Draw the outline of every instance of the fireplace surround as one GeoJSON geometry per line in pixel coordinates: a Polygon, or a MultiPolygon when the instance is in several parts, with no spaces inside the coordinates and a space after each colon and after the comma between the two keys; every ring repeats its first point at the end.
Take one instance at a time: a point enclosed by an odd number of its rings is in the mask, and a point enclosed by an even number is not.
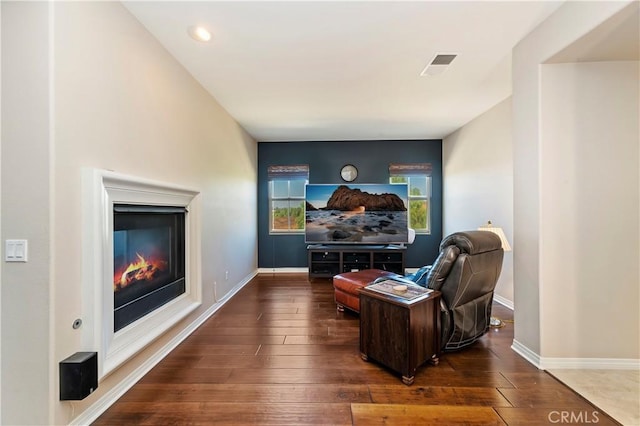
{"type": "Polygon", "coordinates": [[[83,181],[84,212],[83,217],[83,311],[82,342],[83,350],[98,351],[99,376],[103,378],[163,334],[201,304],[200,249],[200,197],[197,191],[173,185],[119,174],[103,170],[86,169],[83,181]]]}

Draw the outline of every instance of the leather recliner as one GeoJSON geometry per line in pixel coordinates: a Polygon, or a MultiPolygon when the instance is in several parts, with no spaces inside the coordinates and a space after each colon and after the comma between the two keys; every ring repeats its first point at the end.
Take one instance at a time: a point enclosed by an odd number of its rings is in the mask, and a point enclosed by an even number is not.
{"type": "Polygon", "coordinates": [[[441,292],[441,313],[442,349],[446,351],[458,350],[470,345],[487,332],[490,326],[490,322],[494,290],[501,271],[504,254],[500,239],[496,234],[486,231],[467,231],[450,234],[440,243],[440,253],[426,274],[425,282],[419,284],[441,292]]]}

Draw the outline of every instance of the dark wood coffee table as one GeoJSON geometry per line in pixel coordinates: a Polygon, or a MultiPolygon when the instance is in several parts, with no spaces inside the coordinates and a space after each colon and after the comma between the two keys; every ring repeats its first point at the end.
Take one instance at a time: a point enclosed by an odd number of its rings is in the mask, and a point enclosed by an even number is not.
{"type": "Polygon", "coordinates": [[[406,293],[395,295],[374,290],[369,286],[362,289],[360,293],[360,349],[363,360],[373,360],[401,374],[403,383],[409,385],[413,384],[417,368],[428,361],[435,365],[438,364],[440,352],[440,292],[434,291],[418,296],[406,293]]]}

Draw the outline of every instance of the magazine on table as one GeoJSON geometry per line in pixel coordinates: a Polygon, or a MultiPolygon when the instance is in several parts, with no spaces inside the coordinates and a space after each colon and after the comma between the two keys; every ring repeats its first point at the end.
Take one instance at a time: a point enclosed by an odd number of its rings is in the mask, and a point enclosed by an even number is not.
{"type": "Polygon", "coordinates": [[[367,289],[386,294],[391,295],[407,300],[412,300],[425,295],[433,291],[433,290],[423,287],[409,281],[401,281],[386,279],[367,286],[367,289]]]}

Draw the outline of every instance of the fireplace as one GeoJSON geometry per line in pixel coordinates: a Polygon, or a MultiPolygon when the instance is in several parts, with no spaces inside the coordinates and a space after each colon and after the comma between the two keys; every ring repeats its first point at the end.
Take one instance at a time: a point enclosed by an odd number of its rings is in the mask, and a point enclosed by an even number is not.
{"type": "Polygon", "coordinates": [[[116,332],[184,293],[185,289],[185,207],[169,207],[116,204],[114,208],[113,230],[114,266],[113,288],[114,306],[114,332],[116,332]]]}
{"type": "Polygon", "coordinates": [[[199,307],[202,301],[201,262],[201,197],[198,191],[165,183],[123,175],[105,170],[87,169],[84,174],[84,201],[83,281],[82,350],[98,351],[98,366],[100,379],[109,374],[164,334],[199,307]]]}

